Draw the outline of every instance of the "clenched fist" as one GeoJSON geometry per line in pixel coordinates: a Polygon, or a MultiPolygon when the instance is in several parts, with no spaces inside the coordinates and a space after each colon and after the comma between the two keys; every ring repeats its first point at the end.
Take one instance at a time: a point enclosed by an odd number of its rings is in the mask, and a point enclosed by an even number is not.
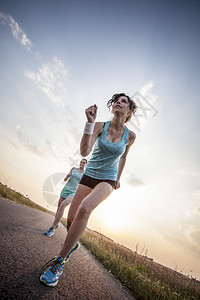
{"type": "Polygon", "coordinates": [[[97,114],[97,109],[98,109],[96,105],[97,104],[95,104],[91,106],[86,109],[85,111],[88,122],[91,123],[95,122],[95,121],[97,114]]]}

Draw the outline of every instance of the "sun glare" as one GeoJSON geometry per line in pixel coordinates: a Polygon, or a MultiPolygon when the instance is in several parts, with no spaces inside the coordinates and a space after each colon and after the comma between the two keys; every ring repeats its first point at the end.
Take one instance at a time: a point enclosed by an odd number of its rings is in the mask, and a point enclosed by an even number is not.
{"type": "Polygon", "coordinates": [[[110,229],[114,230],[118,229],[122,227],[122,222],[123,224],[122,220],[117,212],[113,211],[114,212],[109,212],[105,215],[104,216],[104,226],[110,229]]]}

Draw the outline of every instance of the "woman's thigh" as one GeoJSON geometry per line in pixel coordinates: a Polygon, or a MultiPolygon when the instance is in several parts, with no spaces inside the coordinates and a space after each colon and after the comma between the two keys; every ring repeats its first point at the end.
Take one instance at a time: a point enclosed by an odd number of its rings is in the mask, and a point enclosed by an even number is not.
{"type": "Polygon", "coordinates": [[[60,196],[57,209],[58,212],[58,210],[60,207],[60,206],[65,199],[64,198],[60,196]]]}
{"type": "Polygon", "coordinates": [[[84,206],[87,211],[91,213],[95,208],[111,194],[113,190],[112,186],[108,183],[106,182],[102,182],[98,184],[97,184],[90,194],[82,201],[82,206],[84,206]]]}
{"type": "Polygon", "coordinates": [[[80,184],[79,184],[76,191],[72,201],[70,207],[68,214],[68,219],[73,220],[75,216],[77,211],[80,204],[86,196],[91,193],[92,189],[84,185],[80,184]]]}

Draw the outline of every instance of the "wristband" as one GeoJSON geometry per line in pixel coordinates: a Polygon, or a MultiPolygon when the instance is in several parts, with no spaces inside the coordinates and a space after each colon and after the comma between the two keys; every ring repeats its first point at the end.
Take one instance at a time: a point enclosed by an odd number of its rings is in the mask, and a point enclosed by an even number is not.
{"type": "Polygon", "coordinates": [[[92,123],[86,122],[84,129],[83,133],[84,131],[84,134],[92,135],[94,130],[95,122],[92,123]]]}

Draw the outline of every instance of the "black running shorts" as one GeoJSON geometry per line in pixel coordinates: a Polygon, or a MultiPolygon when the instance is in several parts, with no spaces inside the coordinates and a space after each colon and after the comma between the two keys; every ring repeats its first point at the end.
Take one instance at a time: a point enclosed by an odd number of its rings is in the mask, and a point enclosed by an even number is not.
{"type": "Polygon", "coordinates": [[[98,179],[90,177],[84,174],[83,175],[79,183],[80,184],[87,186],[93,189],[98,183],[102,182],[106,182],[109,183],[114,189],[115,182],[116,181],[103,179],[98,179]]]}

